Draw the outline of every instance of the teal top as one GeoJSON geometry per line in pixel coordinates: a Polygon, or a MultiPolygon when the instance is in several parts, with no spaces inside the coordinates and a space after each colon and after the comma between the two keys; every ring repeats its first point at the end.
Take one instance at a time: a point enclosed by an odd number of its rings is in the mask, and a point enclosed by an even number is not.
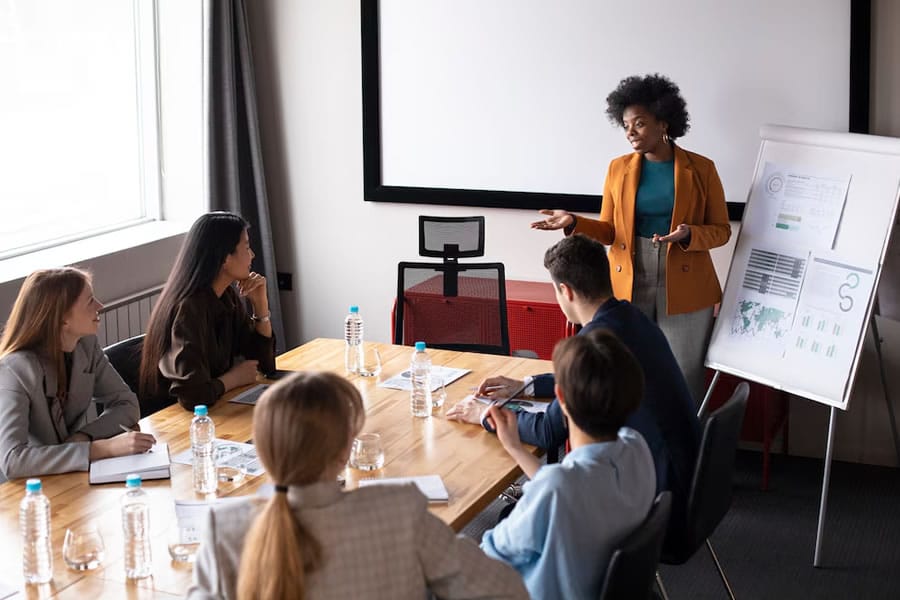
{"type": "Polygon", "coordinates": [[[659,162],[650,161],[642,156],[641,167],[641,175],[636,196],[635,211],[635,232],[638,237],[652,238],[653,234],[665,235],[670,232],[672,214],[674,203],[674,160],[659,162]]]}

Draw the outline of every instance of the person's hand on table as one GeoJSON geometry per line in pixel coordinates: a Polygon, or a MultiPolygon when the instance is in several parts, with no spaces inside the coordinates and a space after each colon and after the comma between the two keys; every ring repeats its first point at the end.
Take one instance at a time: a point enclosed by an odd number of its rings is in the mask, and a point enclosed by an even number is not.
{"type": "Polygon", "coordinates": [[[512,393],[522,387],[523,381],[503,376],[495,376],[484,379],[478,387],[475,393],[477,396],[493,400],[509,398],[512,393]]]}
{"type": "Polygon", "coordinates": [[[519,435],[517,423],[517,413],[492,404],[487,409],[487,419],[490,426],[495,429],[498,438],[503,446],[509,453],[514,455],[517,451],[521,451],[524,449],[519,435]]]}
{"type": "Polygon", "coordinates": [[[533,222],[529,225],[532,229],[547,230],[555,230],[562,229],[570,225],[574,220],[574,216],[566,210],[553,210],[543,209],[538,212],[548,217],[542,220],[533,222]]]}
{"type": "Polygon", "coordinates": [[[684,242],[685,244],[689,243],[690,237],[690,228],[687,224],[683,224],[678,225],[675,230],[666,235],[661,236],[657,234],[653,234],[652,241],[655,243],[667,243],[684,242]]]}
{"type": "Polygon", "coordinates": [[[508,454],[519,466],[527,477],[533,478],[541,465],[537,457],[528,452],[524,446],[519,435],[517,422],[518,414],[514,411],[492,404],[487,409],[485,418],[487,425],[494,429],[501,444],[508,454]]]}
{"type": "Polygon", "coordinates": [[[91,443],[90,454],[90,460],[96,460],[100,459],[138,454],[149,451],[156,442],[154,435],[137,431],[130,431],[115,436],[111,438],[95,440],[91,443]]]}
{"type": "Polygon", "coordinates": [[[459,402],[448,410],[445,416],[449,419],[472,424],[480,425],[482,415],[486,407],[483,403],[477,400],[473,397],[469,397],[459,402]]]}
{"type": "Polygon", "coordinates": [[[219,377],[223,384],[226,392],[241,386],[250,384],[256,381],[258,369],[258,360],[248,359],[235,365],[228,371],[219,377]]]}

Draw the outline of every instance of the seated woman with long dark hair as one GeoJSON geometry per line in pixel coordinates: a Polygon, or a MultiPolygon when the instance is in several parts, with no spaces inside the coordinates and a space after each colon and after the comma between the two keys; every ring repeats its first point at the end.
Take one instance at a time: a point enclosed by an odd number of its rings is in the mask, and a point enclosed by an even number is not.
{"type": "Polygon", "coordinates": [[[194,583],[188,592],[188,599],[271,599],[288,600],[307,598],[424,599],[428,588],[439,598],[528,598],[519,575],[504,563],[489,558],[469,539],[459,536],[429,511],[427,499],[412,485],[367,487],[348,492],[342,491],[336,477],[345,467],[353,440],[363,426],[365,415],[361,395],[351,382],[333,373],[300,372],[266,390],[254,409],[253,433],[258,457],[276,486],[269,501],[254,499],[211,507],[194,571],[194,583]]]}
{"type": "Polygon", "coordinates": [[[178,401],[188,411],[199,405],[211,406],[228,390],[254,382],[258,371],[269,372],[274,370],[274,341],[270,319],[265,277],[250,270],[254,254],[250,247],[247,222],[240,216],[226,212],[213,212],[201,216],[193,225],[187,235],[165,286],[151,314],[143,347],[140,374],[142,413],[148,414],[178,401]],[[241,299],[249,300],[252,312],[248,311],[241,299]]]}
{"type": "Polygon", "coordinates": [[[37,270],[27,277],[20,290],[0,339],[0,480],[88,470],[91,460],[139,453],[148,450],[155,441],[152,435],[133,431],[122,433],[122,426],[132,430],[140,417],[137,398],[110,364],[96,338],[102,304],[94,298],[90,277],[86,272],[73,268],[37,270]],[[104,408],[98,417],[97,404],[104,408]]]}

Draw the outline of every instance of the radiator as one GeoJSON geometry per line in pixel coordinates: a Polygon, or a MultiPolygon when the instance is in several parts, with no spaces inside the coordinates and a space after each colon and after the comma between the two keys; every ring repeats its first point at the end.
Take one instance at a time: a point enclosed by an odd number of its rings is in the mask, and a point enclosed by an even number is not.
{"type": "Polygon", "coordinates": [[[98,332],[98,339],[101,346],[105,347],[128,338],[145,333],[152,309],[162,290],[162,286],[158,286],[106,304],[100,312],[100,324],[98,332]]]}

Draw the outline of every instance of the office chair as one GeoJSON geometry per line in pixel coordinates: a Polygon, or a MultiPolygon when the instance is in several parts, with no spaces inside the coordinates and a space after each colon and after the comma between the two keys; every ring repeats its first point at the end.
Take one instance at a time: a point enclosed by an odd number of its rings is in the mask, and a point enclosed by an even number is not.
{"type": "MultiPolygon", "coordinates": [[[[696,465],[687,502],[686,515],[672,515],[674,519],[684,518],[684,542],[679,546],[665,544],[659,562],[669,565],[680,565],[690,559],[705,542],[730,599],[734,600],[734,593],[717,557],[709,538],[729,510],[732,500],[732,482],[735,456],[749,392],[749,384],[742,382],[736,388],[730,399],[721,407],[712,413],[705,423],[696,465]]],[[[668,599],[661,580],[657,574],[657,582],[664,597],[668,599]]]]}
{"type": "Polygon", "coordinates": [[[664,491],[658,495],[643,523],[620,544],[613,552],[606,570],[599,600],[646,600],[651,597],[651,592],[670,515],[672,492],[664,491]]]}
{"type": "Polygon", "coordinates": [[[394,316],[394,344],[412,345],[416,340],[425,340],[429,347],[505,355],[510,355],[506,297],[505,269],[502,263],[460,263],[459,258],[484,256],[484,217],[443,217],[419,216],[419,255],[443,258],[441,263],[403,262],[398,263],[398,284],[394,316]]]}
{"type": "MultiPolygon", "coordinates": [[[[139,389],[139,373],[142,351],[145,335],[141,334],[118,342],[104,348],[104,352],[112,365],[132,391],[140,398],[139,389]]],[[[148,416],[149,412],[145,413],[145,405],[141,402],[141,418],[148,416]]]]}

